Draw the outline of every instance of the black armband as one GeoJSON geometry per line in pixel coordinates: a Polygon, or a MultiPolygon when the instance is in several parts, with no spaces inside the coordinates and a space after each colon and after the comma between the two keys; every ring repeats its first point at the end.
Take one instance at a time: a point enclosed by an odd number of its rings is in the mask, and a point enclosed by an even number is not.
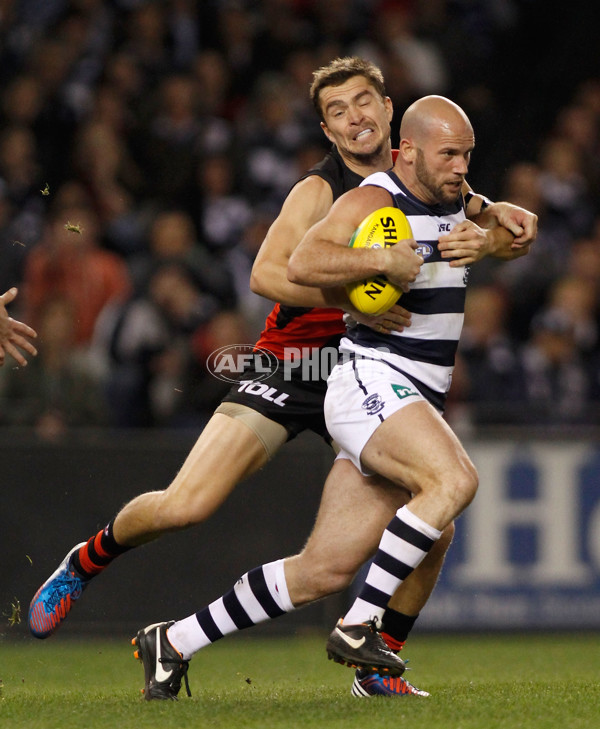
{"type": "Polygon", "coordinates": [[[482,202],[481,201],[480,213],[484,211],[488,207],[493,204],[491,200],[484,196],[479,193],[475,193],[469,190],[464,196],[464,201],[465,209],[467,208],[472,198],[476,196],[480,198],[482,202]]]}

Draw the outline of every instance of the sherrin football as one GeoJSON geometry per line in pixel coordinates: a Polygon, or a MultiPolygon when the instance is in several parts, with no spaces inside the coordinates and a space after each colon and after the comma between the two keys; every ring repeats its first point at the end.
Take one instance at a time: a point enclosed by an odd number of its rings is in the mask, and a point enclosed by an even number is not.
{"type": "MultiPolygon", "coordinates": [[[[356,248],[383,248],[393,246],[400,240],[413,238],[413,235],[408,220],[402,211],[394,207],[383,207],[370,214],[363,220],[350,239],[349,246],[356,248]]],[[[357,310],[367,315],[378,316],[392,307],[398,301],[403,291],[394,284],[388,281],[384,274],[369,279],[351,283],[346,285],[346,291],[351,302],[357,310]]]]}

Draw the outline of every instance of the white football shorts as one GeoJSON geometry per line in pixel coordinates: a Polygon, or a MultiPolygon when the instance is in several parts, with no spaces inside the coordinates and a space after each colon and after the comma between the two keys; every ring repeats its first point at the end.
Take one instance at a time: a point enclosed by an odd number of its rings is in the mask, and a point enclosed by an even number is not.
{"type": "Polygon", "coordinates": [[[340,449],[337,457],[351,460],[363,475],[372,475],[372,472],[363,467],[360,460],[361,453],[368,440],[382,422],[397,411],[412,403],[426,400],[413,383],[406,376],[381,360],[357,358],[336,365],[329,376],[327,391],[324,404],[324,412],[328,431],[340,449]]]}

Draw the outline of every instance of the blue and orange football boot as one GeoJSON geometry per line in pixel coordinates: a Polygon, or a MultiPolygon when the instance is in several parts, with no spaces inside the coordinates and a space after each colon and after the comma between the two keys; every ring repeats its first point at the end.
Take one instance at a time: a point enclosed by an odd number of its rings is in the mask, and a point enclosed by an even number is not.
{"type": "Polygon", "coordinates": [[[74,547],[66,556],[55,571],[42,585],[35,594],[30,604],[28,618],[29,628],[33,636],[42,639],[51,636],[66,618],[76,600],[80,597],[90,580],[85,580],[75,570],[71,562],[71,556],[87,543],[83,542],[74,547]]]}
{"type": "Polygon", "coordinates": [[[351,691],[352,695],[358,697],[380,696],[399,697],[414,695],[412,696],[428,697],[430,694],[413,686],[403,678],[399,676],[394,677],[388,676],[382,676],[377,673],[371,673],[367,671],[357,670],[355,676],[351,691]]]}

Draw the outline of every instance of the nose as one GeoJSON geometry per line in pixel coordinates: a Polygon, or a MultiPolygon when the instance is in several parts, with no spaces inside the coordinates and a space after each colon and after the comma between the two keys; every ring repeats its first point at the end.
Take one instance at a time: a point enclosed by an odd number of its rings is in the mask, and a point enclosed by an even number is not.
{"type": "Polygon", "coordinates": [[[454,171],[457,174],[464,176],[468,173],[469,159],[458,154],[455,158],[455,162],[454,171]]]}
{"type": "Polygon", "coordinates": [[[364,115],[360,107],[355,105],[349,107],[349,112],[348,117],[351,124],[359,124],[362,120],[364,115]]]}

